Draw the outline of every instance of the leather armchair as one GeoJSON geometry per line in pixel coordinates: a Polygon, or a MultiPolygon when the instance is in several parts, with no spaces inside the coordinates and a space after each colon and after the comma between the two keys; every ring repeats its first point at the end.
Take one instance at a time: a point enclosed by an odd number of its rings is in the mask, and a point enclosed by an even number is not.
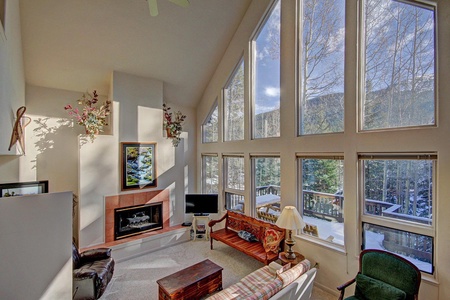
{"type": "Polygon", "coordinates": [[[114,259],[111,256],[111,248],[101,248],[89,250],[80,253],[74,243],[72,243],[73,273],[73,299],[80,299],[87,300],[100,298],[104,292],[113,275],[115,263],[114,259]]]}

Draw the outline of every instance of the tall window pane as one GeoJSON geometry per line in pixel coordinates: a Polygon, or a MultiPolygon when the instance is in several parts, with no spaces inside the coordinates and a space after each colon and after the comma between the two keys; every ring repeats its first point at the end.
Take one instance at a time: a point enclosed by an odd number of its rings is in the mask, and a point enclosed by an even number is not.
{"type": "Polygon", "coordinates": [[[280,136],[280,1],[278,1],[271,11],[267,19],[261,28],[254,40],[254,51],[253,55],[254,67],[254,95],[253,118],[253,138],[257,139],[259,138],[276,137],[280,136]]]}
{"type": "Polygon", "coordinates": [[[302,212],[304,220],[307,225],[303,230],[303,234],[308,234],[335,244],[344,245],[344,217],[343,212],[344,206],[343,183],[343,159],[327,158],[304,158],[300,160],[302,184],[302,191],[301,191],[303,207],[302,212]]]}
{"type": "Polygon", "coordinates": [[[432,220],[433,196],[432,190],[433,178],[433,160],[397,160],[370,159],[363,160],[364,176],[364,214],[373,215],[414,222],[432,225],[432,220]]]}
{"type": "Polygon", "coordinates": [[[225,182],[224,186],[225,192],[225,205],[227,210],[232,210],[237,211],[244,212],[244,191],[245,187],[244,182],[244,161],[243,157],[224,157],[224,178],[225,182]]]}
{"type": "Polygon", "coordinates": [[[403,1],[381,0],[366,0],[364,7],[364,41],[365,47],[364,94],[362,106],[362,129],[367,130],[429,125],[435,125],[435,14],[433,9],[403,1]]]}
{"type": "Polygon", "coordinates": [[[344,0],[305,0],[301,2],[302,6],[301,25],[300,78],[300,134],[304,135],[340,132],[344,131],[344,47],[345,29],[344,0]]]}
{"type": "Polygon", "coordinates": [[[224,111],[225,115],[224,120],[225,132],[224,139],[225,141],[244,140],[244,61],[242,58],[237,67],[230,78],[229,81],[224,89],[224,111]]]}
{"type": "Polygon", "coordinates": [[[203,143],[207,143],[216,142],[218,141],[218,130],[219,126],[218,119],[219,114],[218,113],[218,106],[217,101],[216,101],[210,113],[203,124],[202,125],[202,139],[203,143]]]}
{"type": "Polygon", "coordinates": [[[219,184],[219,176],[218,161],[218,157],[214,155],[202,155],[202,193],[209,194],[216,194],[220,191],[218,190],[219,184]]]}
{"type": "Polygon", "coordinates": [[[380,249],[395,253],[405,257],[412,262],[421,270],[433,274],[434,266],[433,258],[435,230],[432,226],[433,220],[434,194],[433,190],[435,173],[435,168],[437,157],[433,154],[422,155],[412,154],[401,155],[397,154],[359,154],[362,177],[360,181],[363,189],[361,204],[361,218],[363,230],[363,249],[380,249]]]}
{"type": "Polygon", "coordinates": [[[275,223],[280,214],[281,195],[280,190],[280,157],[256,157],[252,159],[253,171],[253,179],[255,190],[255,199],[256,217],[270,222],[275,223]]]}

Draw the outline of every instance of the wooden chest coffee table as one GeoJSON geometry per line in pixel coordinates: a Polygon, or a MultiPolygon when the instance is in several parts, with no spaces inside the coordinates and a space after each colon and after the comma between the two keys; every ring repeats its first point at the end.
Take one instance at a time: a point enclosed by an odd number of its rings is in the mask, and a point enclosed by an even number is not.
{"type": "Polygon", "coordinates": [[[182,300],[187,299],[199,299],[204,296],[217,290],[222,290],[222,272],[223,268],[217,265],[208,259],[201,262],[163,278],[157,280],[159,295],[159,300],[172,299],[182,300]]]}

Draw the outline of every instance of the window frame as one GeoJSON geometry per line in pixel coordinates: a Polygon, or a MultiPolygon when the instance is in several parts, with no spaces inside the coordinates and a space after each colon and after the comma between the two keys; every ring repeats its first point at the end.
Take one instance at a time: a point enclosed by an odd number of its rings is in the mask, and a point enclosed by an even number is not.
{"type": "MultiPolygon", "coordinates": [[[[304,202],[303,194],[303,166],[302,162],[304,159],[341,160],[343,170],[342,174],[344,177],[342,181],[343,187],[344,189],[345,181],[345,164],[344,155],[341,153],[296,153],[297,177],[297,198],[296,205],[299,212],[303,219],[304,202]]],[[[302,231],[297,232],[297,236],[303,239],[307,240],[311,242],[342,253],[346,253],[346,240],[345,232],[346,234],[345,225],[345,208],[342,209],[343,220],[342,224],[343,228],[343,238],[344,244],[335,243],[322,238],[307,234],[302,231]]],[[[344,191],[342,195],[345,200],[345,195],[344,191]]]]}
{"type": "Polygon", "coordinates": [[[220,132],[219,125],[221,121],[220,119],[220,115],[218,102],[218,98],[216,98],[208,114],[205,119],[202,123],[201,129],[202,133],[202,143],[204,144],[213,143],[217,143],[219,140],[219,134],[220,132]],[[207,125],[210,121],[212,116],[216,110],[217,108],[217,127],[216,129],[217,139],[212,141],[206,141],[206,127],[207,125]]]}
{"type": "Polygon", "coordinates": [[[437,3],[429,1],[411,0],[390,0],[394,2],[398,2],[415,6],[430,10],[434,12],[434,63],[434,124],[405,126],[388,128],[364,129],[364,114],[365,92],[365,84],[366,56],[365,49],[366,51],[365,35],[366,31],[365,24],[365,0],[363,0],[359,6],[358,17],[359,21],[357,27],[358,31],[358,35],[357,39],[360,46],[358,52],[358,57],[359,65],[356,73],[357,77],[357,94],[359,99],[356,101],[357,109],[357,132],[362,133],[393,131],[404,130],[411,130],[423,128],[434,128],[438,127],[438,83],[439,79],[438,72],[438,30],[437,7],[437,3]]]}
{"type": "Polygon", "coordinates": [[[246,100],[245,93],[246,86],[245,81],[245,67],[246,63],[245,62],[244,55],[241,55],[236,65],[235,65],[224,86],[222,89],[222,99],[223,107],[222,111],[223,119],[222,117],[223,130],[223,134],[222,141],[227,142],[240,141],[245,140],[245,130],[246,132],[245,123],[245,108],[244,110],[246,100]],[[242,66],[243,70],[243,83],[244,89],[243,102],[242,104],[244,109],[242,119],[242,129],[243,131],[241,139],[227,139],[228,135],[227,135],[229,128],[228,129],[227,108],[227,91],[232,81],[235,77],[241,66],[242,66]]]}
{"type": "Polygon", "coordinates": [[[225,154],[222,156],[223,172],[223,192],[224,206],[226,210],[232,210],[227,207],[227,199],[228,199],[227,195],[235,195],[239,198],[242,198],[243,202],[242,210],[238,210],[244,213],[246,208],[245,201],[245,181],[243,184],[243,188],[241,189],[229,188],[228,185],[228,163],[227,159],[230,158],[238,158],[242,159],[242,171],[244,179],[245,177],[245,160],[244,155],[230,154],[225,154]]]}
{"type": "Polygon", "coordinates": [[[202,153],[201,156],[202,161],[201,172],[201,187],[202,193],[207,193],[205,194],[214,193],[219,193],[220,189],[220,174],[219,157],[217,153],[202,153]],[[204,162],[205,157],[216,158],[217,158],[217,191],[215,192],[210,191],[212,190],[208,190],[205,188],[209,185],[206,182],[207,176],[205,175],[210,173],[206,172],[206,168],[205,161],[204,162]]]}
{"type": "Polygon", "coordinates": [[[270,158],[274,158],[279,159],[280,167],[280,187],[279,185],[280,191],[280,210],[281,208],[281,156],[278,154],[274,154],[269,153],[265,154],[251,154],[250,156],[251,168],[251,202],[250,206],[251,210],[251,216],[255,217],[255,218],[259,219],[257,215],[256,199],[257,195],[256,190],[257,186],[256,185],[256,167],[255,160],[258,159],[265,158],[263,159],[270,158]]]}
{"type": "MultiPolygon", "coordinates": [[[[432,177],[432,188],[433,202],[432,211],[436,212],[438,207],[437,190],[436,183],[438,182],[437,175],[438,158],[437,153],[432,152],[426,153],[414,153],[358,153],[357,157],[358,171],[358,178],[359,182],[358,187],[358,196],[357,203],[358,207],[359,223],[358,227],[361,232],[360,240],[361,250],[363,250],[364,244],[364,224],[368,224],[420,235],[431,237],[433,240],[433,250],[432,257],[436,258],[436,214],[432,213],[432,224],[423,224],[406,220],[397,219],[369,214],[365,214],[365,193],[364,160],[431,160],[433,168],[432,177]]],[[[432,269],[432,273],[430,273],[420,270],[435,277],[436,263],[435,259],[433,259],[432,269]]]]}
{"type": "Polygon", "coordinates": [[[297,31],[296,38],[297,38],[296,49],[296,122],[296,134],[298,137],[319,136],[340,134],[344,134],[346,127],[345,123],[346,105],[346,87],[345,78],[347,74],[345,62],[347,54],[346,45],[347,47],[347,31],[348,27],[346,23],[346,1],[343,0],[343,14],[344,12],[343,21],[343,27],[345,31],[343,40],[344,50],[342,57],[344,61],[342,72],[342,75],[344,79],[342,83],[342,94],[343,92],[342,101],[343,108],[342,123],[342,130],[338,131],[311,133],[305,133],[303,129],[303,121],[304,117],[303,112],[303,107],[304,95],[302,95],[302,75],[304,42],[303,35],[304,26],[303,25],[303,16],[304,10],[303,5],[304,0],[299,0],[297,7],[296,27],[297,31]]]}
{"type": "MultiPolygon", "coordinates": [[[[281,113],[279,116],[279,122],[280,130],[279,135],[273,136],[255,137],[256,123],[255,125],[256,119],[256,89],[256,68],[257,64],[256,61],[257,57],[256,53],[256,41],[264,28],[275,9],[278,4],[280,5],[280,16],[281,14],[281,0],[274,0],[268,7],[264,15],[250,39],[250,59],[249,59],[251,66],[251,79],[250,83],[251,87],[251,104],[250,108],[251,112],[251,139],[256,140],[271,138],[277,138],[281,136],[281,113]]],[[[281,54],[280,57],[280,74],[279,83],[281,89],[281,54]]],[[[281,112],[281,94],[279,100],[279,109],[281,112]]],[[[281,15],[280,17],[280,27],[281,25],[281,15]]],[[[280,41],[281,39],[281,29],[280,31],[280,41]]],[[[280,52],[281,50],[281,43],[280,45],[280,52]]]]}

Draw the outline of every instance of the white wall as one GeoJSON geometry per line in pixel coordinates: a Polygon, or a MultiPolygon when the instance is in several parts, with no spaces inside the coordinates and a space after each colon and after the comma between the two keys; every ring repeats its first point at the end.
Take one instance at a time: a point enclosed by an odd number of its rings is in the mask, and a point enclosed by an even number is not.
{"type": "MultiPolygon", "coordinates": [[[[357,80],[356,76],[357,36],[356,26],[357,18],[357,0],[346,0],[346,31],[345,130],[344,134],[337,134],[297,137],[296,132],[296,44],[296,0],[282,0],[281,71],[281,138],[250,140],[250,97],[249,88],[246,89],[244,110],[246,130],[245,140],[239,141],[202,144],[200,130],[197,134],[197,162],[201,165],[201,153],[216,153],[220,155],[230,153],[239,153],[245,156],[245,196],[248,205],[251,198],[250,157],[253,154],[275,153],[281,156],[281,185],[282,205],[295,205],[297,197],[297,182],[296,153],[337,153],[344,156],[345,224],[345,250],[332,249],[297,236],[294,249],[312,261],[321,263],[316,283],[333,293],[337,292],[336,287],[353,277],[357,273],[360,239],[357,195],[357,152],[373,152],[436,151],[438,155],[437,195],[434,210],[436,217],[436,242],[435,265],[437,269],[435,277],[424,274],[420,292],[420,299],[450,299],[450,269],[446,267],[450,262],[450,241],[448,237],[450,204],[447,200],[450,196],[450,139],[448,135],[450,131],[450,102],[447,98],[450,93],[450,85],[445,83],[450,76],[450,1],[438,1],[438,71],[439,83],[438,94],[439,120],[437,128],[382,132],[367,134],[358,134],[356,126],[357,80]]],[[[217,97],[219,97],[219,108],[222,109],[221,91],[234,67],[243,53],[245,61],[246,86],[250,88],[249,73],[250,52],[249,41],[266,8],[270,1],[254,0],[251,4],[246,14],[213,76],[210,81],[197,108],[197,128],[203,122],[217,97]]],[[[250,205],[246,206],[246,213],[251,214],[250,205]]],[[[201,177],[201,168],[198,168],[197,177],[201,177]]],[[[200,180],[196,187],[200,191],[200,180]]]]}
{"type": "MultiPolygon", "coordinates": [[[[19,0],[13,1],[7,1],[5,14],[4,35],[0,32],[0,130],[0,155],[15,155],[17,152],[15,147],[8,151],[12,130],[15,120],[17,109],[25,104],[25,83],[23,67],[22,50],[20,27],[19,0]]],[[[0,162],[7,160],[0,158],[0,162]]]]}
{"type": "Polygon", "coordinates": [[[0,235],[1,239],[0,262],[0,298],[13,300],[30,299],[72,299],[72,254],[71,249],[72,217],[71,213],[72,207],[72,192],[59,193],[43,194],[18,197],[0,198],[0,235]]]}

